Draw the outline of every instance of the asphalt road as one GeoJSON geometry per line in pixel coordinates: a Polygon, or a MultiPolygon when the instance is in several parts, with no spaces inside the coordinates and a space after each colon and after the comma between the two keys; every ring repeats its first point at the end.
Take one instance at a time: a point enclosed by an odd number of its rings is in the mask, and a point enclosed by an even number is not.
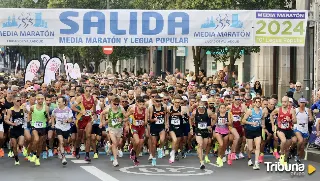
{"type": "MultiPolygon", "coordinates": [[[[14,166],[14,158],[0,158],[0,181],[7,181],[88,181],[148,181],[164,181],[176,181],[177,179],[185,181],[194,181],[198,179],[202,181],[211,181],[215,179],[223,181],[274,181],[272,180],[283,181],[289,180],[312,181],[319,180],[320,172],[320,163],[304,161],[307,170],[307,165],[310,164],[319,169],[311,175],[306,174],[304,177],[293,177],[288,173],[268,173],[266,170],[266,165],[260,164],[260,170],[253,170],[252,167],[247,166],[247,160],[238,160],[234,161],[232,167],[226,164],[221,168],[216,167],[215,162],[216,158],[211,157],[211,164],[206,164],[206,170],[199,170],[199,162],[196,156],[189,156],[170,165],[167,157],[162,159],[157,159],[157,167],[152,167],[148,161],[146,156],[140,157],[140,165],[136,168],[126,154],[119,161],[120,167],[113,167],[107,155],[100,155],[99,159],[94,160],[89,164],[82,160],[84,156],[79,160],[72,158],[68,158],[68,166],[62,166],[60,160],[54,157],[47,160],[41,160],[41,166],[37,167],[32,163],[25,161],[21,157],[19,166],[14,166]]],[[[269,156],[265,161],[275,162],[276,160],[269,156]]]]}

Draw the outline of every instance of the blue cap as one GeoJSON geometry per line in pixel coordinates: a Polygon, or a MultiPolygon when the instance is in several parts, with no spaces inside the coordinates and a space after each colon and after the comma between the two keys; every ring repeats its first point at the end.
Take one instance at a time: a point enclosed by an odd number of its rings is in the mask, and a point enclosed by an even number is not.
{"type": "Polygon", "coordinates": [[[216,91],[215,90],[211,90],[210,93],[210,95],[215,95],[216,93],[216,91]]]}

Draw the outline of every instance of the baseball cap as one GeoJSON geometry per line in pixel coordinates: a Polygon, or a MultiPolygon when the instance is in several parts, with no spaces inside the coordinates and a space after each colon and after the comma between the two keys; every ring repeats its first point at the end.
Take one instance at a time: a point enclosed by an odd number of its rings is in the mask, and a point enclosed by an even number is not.
{"type": "Polygon", "coordinates": [[[307,103],[308,101],[304,98],[303,97],[299,99],[298,102],[301,103],[307,103]]]}
{"type": "Polygon", "coordinates": [[[293,99],[291,98],[289,98],[289,102],[293,102],[293,99]]]}

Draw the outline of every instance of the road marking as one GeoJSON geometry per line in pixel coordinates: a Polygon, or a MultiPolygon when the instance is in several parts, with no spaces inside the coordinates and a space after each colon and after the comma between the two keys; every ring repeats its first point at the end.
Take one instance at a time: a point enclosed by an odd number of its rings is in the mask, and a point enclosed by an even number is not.
{"type": "Polygon", "coordinates": [[[209,164],[216,167],[220,167],[216,164],[212,163],[207,163],[209,164]]]}
{"type": "Polygon", "coordinates": [[[119,180],[104,172],[94,166],[81,166],[81,168],[93,175],[100,179],[100,180],[105,181],[119,181],[119,180]]]}
{"type": "Polygon", "coordinates": [[[203,170],[198,169],[200,168],[192,167],[179,166],[165,165],[158,165],[154,167],[155,166],[147,165],[140,165],[138,166],[125,167],[118,170],[122,171],[121,172],[139,175],[161,176],[195,176],[208,175],[213,173],[213,171],[207,169],[203,170]]]}
{"type": "Polygon", "coordinates": [[[79,164],[87,164],[90,163],[84,160],[70,160],[74,163],[79,164]]]}
{"type": "Polygon", "coordinates": [[[65,158],[71,159],[74,158],[74,159],[76,158],[72,155],[65,155],[65,158]]]}

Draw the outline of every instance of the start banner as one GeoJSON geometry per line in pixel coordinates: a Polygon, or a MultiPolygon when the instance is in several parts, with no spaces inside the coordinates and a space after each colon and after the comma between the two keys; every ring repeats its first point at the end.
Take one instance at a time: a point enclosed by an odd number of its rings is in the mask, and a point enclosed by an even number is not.
{"type": "Polygon", "coordinates": [[[264,10],[171,10],[100,10],[78,9],[0,9],[0,44],[7,46],[13,45],[28,46],[144,46],[304,46],[308,16],[308,11],[264,10]]]}

